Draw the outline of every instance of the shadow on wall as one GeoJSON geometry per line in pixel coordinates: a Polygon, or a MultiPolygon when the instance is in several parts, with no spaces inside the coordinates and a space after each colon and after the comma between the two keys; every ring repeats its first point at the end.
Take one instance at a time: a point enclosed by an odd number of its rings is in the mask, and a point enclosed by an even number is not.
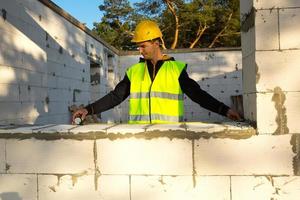
{"type": "MultiPolygon", "coordinates": [[[[60,94],[56,96],[56,100],[49,96],[50,90],[54,90],[58,91],[59,87],[57,83],[53,83],[49,86],[51,80],[57,81],[60,75],[60,70],[66,67],[66,63],[60,63],[54,59],[50,61],[49,57],[54,55],[70,57],[76,66],[76,61],[73,56],[57,42],[55,36],[51,36],[36,20],[41,21],[50,17],[39,15],[39,19],[35,20],[28,12],[28,8],[25,8],[22,4],[15,0],[11,1],[6,0],[1,7],[0,18],[1,22],[0,33],[1,50],[0,55],[0,71],[8,72],[12,78],[6,82],[0,81],[0,87],[2,91],[0,91],[0,107],[1,111],[0,124],[22,124],[27,123],[31,124],[56,123],[65,123],[66,119],[70,117],[68,110],[68,106],[74,104],[72,97],[73,90],[80,89],[75,87],[62,90],[66,95],[60,94]],[[56,62],[58,70],[50,74],[49,69],[49,62],[56,62]],[[67,95],[68,99],[58,99],[67,95]],[[34,53],[30,48],[37,49],[34,53]],[[57,114],[57,121],[53,121],[57,114]],[[16,10],[8,10],[12,7],[16,10]]],[[[60,26],[59,32],[67,32],[68,38],[58,38],[61,40],[65,39],[66,49],[79,42],[75,34],[66,28],[62,31],[60,26]]],[[[36,11],[47,15],[48,11],[47,8],[42,6],[42,10],[36,11]]],[[[78,80],[80,86],[81,77],[79,77],[78,80]]],[[[1,76],[7,76],[3,72],[1,76]]]]}
{"type": "Polygon", "coordinates": [[[3,193],[0,193],[0,200],[22,200],[22,199],[17,192],[7,192],[3,193]]]}

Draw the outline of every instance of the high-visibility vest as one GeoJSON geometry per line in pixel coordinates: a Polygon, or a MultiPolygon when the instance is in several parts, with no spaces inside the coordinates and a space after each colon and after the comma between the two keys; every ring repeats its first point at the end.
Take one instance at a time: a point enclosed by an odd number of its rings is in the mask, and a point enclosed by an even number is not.
{"type": "Polygon", "coordinates": [[[131,83],[130,86],[129,115],[129,123],[171,123],[183,121],[184,111],[184,96],[179,83],[179,77],[186,64],[178,61],[164,61],[163,65],[160,68],[153,82],[151,80],[146,63],[147,62],[141,62],[129,68],[126,73],[131,83]]]}

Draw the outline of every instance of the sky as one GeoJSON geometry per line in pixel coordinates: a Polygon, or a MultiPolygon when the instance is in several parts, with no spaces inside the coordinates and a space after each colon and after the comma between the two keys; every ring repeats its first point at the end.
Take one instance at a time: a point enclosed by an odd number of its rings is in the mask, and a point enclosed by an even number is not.
{"type": "MultiPolygon", "coordinates": [[[[71,15],[75,18],[82,23],[85,23],[88,28],[91,29],[93,28],[93,23],[96,22],[100,22],[102,15],[98,7],[99,5],[103,4],[103,0],[52,0],[52,2],[53,2],[71,15]]],[[[139,0],[130,0],[129,2],[134,3],[132,2],[136,2],[139,0]]]]}
{"type": "Polygon", "coordinates": [[[53,2],[71,15],[75,18],[82,23],[85,23],[88,28],[91,29],[93,28],[93,23],[95,22],[99,22],[101,19],[102,15],[98,7],[100,5],[103,3],[103,0],[52,0],[52,2],[53,2]]]}

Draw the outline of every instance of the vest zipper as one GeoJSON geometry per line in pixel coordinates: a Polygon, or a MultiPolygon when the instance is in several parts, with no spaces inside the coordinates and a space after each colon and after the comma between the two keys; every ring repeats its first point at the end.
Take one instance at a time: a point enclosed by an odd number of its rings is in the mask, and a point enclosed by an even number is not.
{"type": "Polygon", "coordinates": [[[149,119],[150,123],[152,123],[151,114],[151,90],[153,83],[152,81],[150,86],[149,93],[149,119]]]}
{"type": "Polygon", "coordinates": [[[156,76],[155,71],[156,71],[156,67],[157,66],[153,65],[153,69],[152,78],[153,80],[151,80],[151,83],[149,91],[149,119],[150,123],[152,123],[151,112],[151,91],[153,83],[156,76]]]}

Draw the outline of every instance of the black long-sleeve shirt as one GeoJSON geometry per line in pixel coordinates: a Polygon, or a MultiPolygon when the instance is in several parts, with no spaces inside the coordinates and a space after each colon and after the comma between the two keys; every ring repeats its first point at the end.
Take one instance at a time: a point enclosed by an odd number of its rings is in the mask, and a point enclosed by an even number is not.
{"type": "MultiPolygon", "coordinates": [[[[201,89],[197,82],[190,78],[187,73],[185,69],[183,69],[179,77],[180,86],[183,92],[193,101],[197,103],[202,107],[211,111],[219,114],[225,116],[229,108],[229,107],[224,104],[220,102],[205,91],[201,89]]],[[[116,85],[115,89],[103,97],[93,103],[86,106],[89,114],[97,114],[110,109],[121,103],[123,101],[130,95],[130,81],[126,74],[122,80],[116,85]]],[[[162,65],[166,60],[159,60],[156,64],[155,68],[153,66],[152,62],[148,60],[145,61],[142,57],[139,62],[147,62],[148,71],[152,80],[153,81],[157,73],[162,65]],[[154,78],[152,75],[154,69],[155,69],[154,74],[154,78]]],[[[172,57],[167,60],[174,60],[174,58],[172,57]]]]}

